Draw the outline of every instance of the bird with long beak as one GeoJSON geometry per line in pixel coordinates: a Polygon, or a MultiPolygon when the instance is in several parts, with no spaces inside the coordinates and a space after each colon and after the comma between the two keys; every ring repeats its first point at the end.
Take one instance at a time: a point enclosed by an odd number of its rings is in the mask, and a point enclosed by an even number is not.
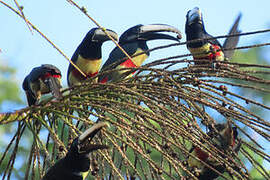
{"type": "MultiPolygon", "coordinates": [[[[67,79],[69,87],[70,86],[77,85],[81,83],[88,78],[97,75],[97,74],[100,69],[102,61],[102,50],[101,48],[104,42],[111,40],[101,28],[92,28],[86,35],[80,44],[77,48],[72,57],[71,60],[86,76],[86,77],[81,74],[72,64],[69,65],[67,79]]],[[[118,41],[118,35],[114,31],[107,29],[106,28],[106,32],[116,41],[118,41]]]]}
{"type": "MultiPolygon", "coordinates": [[[[207,67],[215,67],[215,63],[212,63],[212,61],[222,61],[231,59],[235,50],[225,50],[228,49],[234,49],[237,45],[239,40],[239,36],[231,36],[227,37],[223,45],[223,46],[215,39],[211,35],[206,32],[201,11],[198,7],[193,8],[195,9],[189,10],[186,16],[186,21],[185,30],[187,41],[187,47],[193,57],[195,65],[204,65],[207,67]],[[192,40],[194,42],[188,42],[192,40]]],[[[228,35],[235,35],[241,33],[238,29],[238,25],[241,18],[241,12],[236,19],[231,29],[230,30],[228,35]]]]}
{"type": "Polygon", "coordinates": [[[22,86],[26,94],[27,99],[28,103],[29,106],[36,105],[37,105],[40,99],[42,94],[52,93],[53,96],[57,99],[61,99],[62,95],[60,91],[61,87],[61,78],[62,76],[60,70],[56,67],[52,65],[48,64],[44,64],[39,67],[33,68],[29,75],[26,76],[23,82],[22,86]]]}
{"type": "MultiPolygon", "coordinates": [[[[146,43],[151,40],[156,40],[165,39],[169,40],[178,41],[181,39],[181,32],[176,28],[172,26],[164,24],[157,24],[143,25],[139,24],[127,30],[120,36],[119,40],[119,44],[126,52],[133,59],[123,59],[127,56],[117,47],[115,47],[110,54],[108,59],[102,67],[101,71],[112,70],[127,68],[133,68],[140,67],[145,60],[147,59],[150,54],[147,50],[149,49],[146,43]],[[166,34],[158,33],[160,32],[170,32],[178,34],[177,38],[166,34]]],[[[121,76],[127,73],[124,73],[130,70],[119,70],[111,72],[112,73],[105,74],[99,77],[99,82],[104,83],[110,81],[114,81],[123,78],[127,78],[132,76],[135,72],[131,73],[124,77],[121,76]]]]}
{"type": "MultiPolygon", "coordinates": [[[[221,151],[225,152],[226,153],[231,147],[233,151],[237,153],[240,150],[241,142],[239,139],[239,143],[236,144],[236,140],[238,136],[238,133],[236,127],[232,127],[229,121],[228,123],[220,124],[215,124],[214,128],[212,127],[208,133],[207,133],[210,138],[210,140],[213,144],[216,147],[221,151]]],[[[216,178],[220,175],[219,174],[205,165],[201,162],[191,156],[188,157],[188,161],[189,167],[191,167],[194,171],[195,169],[195,174],[199,180],[211,180],[216,178]]],[[[226,169],[224,165],[214,160],[209,152],[204,150],[203,149],[202,147],[194,146],[190,149],[190,153],[197,157],[197,158],[211,166],[214,170],[215,169],[222,174],[226,171],[224,170],[226,169]]]]}
{"type": "Polygon", "coordinates": [[[65,157],[61,159],[52,166],[47,172],[42,179],[45,180],[81,180],[85,179],[88,174],[90,167],[90,153],[97,150],[102,149],[106,149],[109,147],[108,146],[100,144],[94,144],[91,142],[95,135],[103,128],[108,126],[108,124],[103,122],[101,122],[94,125],[83,133],[80,136],[73,140],[72,144],[65,157]]]}

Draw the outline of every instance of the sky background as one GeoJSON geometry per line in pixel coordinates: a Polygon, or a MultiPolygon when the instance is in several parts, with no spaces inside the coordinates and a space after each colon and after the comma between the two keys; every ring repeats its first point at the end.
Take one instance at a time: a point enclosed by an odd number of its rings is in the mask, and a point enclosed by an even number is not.
{"type": "MultiPolygon", "coordinates": [[[[246,1],[242,0],[234,1],[230,0],[224,1],[212,1],[208,0],[200,1],[195,0],[181,1],[172,0],[162,1],[146,0],[128,1],[124,0],[114,1],[106,1],[102,0],[94,1],[83,1],[78,1],[80,6],[84,6],[92,17],[104,27],[114,30],[120,35],[127,29],[135,25],[140,24],[165,23],[179,28],[183,33],[183,37],[182,41],[185,41],[185,36],[184,29],[186,12],[196,6],[200,8],[202,12],[207,32],[215,36],[227,34],[238,13],[242,12],[242,18],[240,24],[240,29],[244,32],[260,30],[270,28],[270,15],[269,10],[270,0],[252,1],[246,1]]],[[[24,78],[33,68],[46,63],[56,65],[62,71],[64,87],[67,84],[66,79],[69,62],[61,55],[44,39],[37,33],[32,34],[27,27],[24,21],[7,8],[0,4],[0,20],[2,23],[0,37],[0,48],[2,52],[0,55],[1,63],[10,65],[17,68],[16,79],[20,87],[24,78]]],[[[57,1],[49,0],[45,1],[26,0],[17,2],[25,8],[23,10],[26,17],[63,51],[70,58],[87,32],[92,28],[97,27],[83,13],[66,1],[57,1]]],[[[147,62],[163,57],[189,53],[184,46],[178,47],[152,52],[150,57],[147,62]]],[[[259,43],[269,42],[265,35],[259,35],[245,36],[240,38],[239,46],[248,45],[259,43]]],[[[110,51],[116,46],[111,41],[104,43],[103,50],[103,59],[106,60],[110,51]]],[[[150,48],[162,45],[173,43],[172,41],[154,41],[148,43],[150,48]]],[[[14,106],[5,106],[3,110],[8,111],[13,110],[14,106]]],[[[14,1],[10,0],[5,2],[15,7],[14,1]]],[[[22,98],[26,103],[26,99],[21,88],[22,98]]],[[[266,58],[270,59],[270,55],[265,53],[266,58]]],[[[224,39],[219,39],[222,43],[224,39]]]]}
{"type": "MultiPolygon", "coordinates": [[[[170,0],[164,1],[145,0],[129,1],[124,0],[110,1],[99,0],[97,1],[78,1],[80,6],[84,6],[90,15],[104,27],[114,30],[120,35],[127,29],[135,25],[140,24],[162,23],[169,24],[178,28],[183,32],[183,37],[182,41],[185,41],[184,29],[185,23],[185,17],[188,10],[197,6],[201,9],[205,23],[206,29],[209,33],[215,36],[227,34],[231,26],[237,15],[241,12],[243,16],[240,23],[240,29],[244,32],[266,29],[270,27],[270,15],[269,10],[270,0],[252,1],[246,1],[242,0],[234,1],[230,0],[224,1],[212,1],[208,0],[200,1],[195,0],[183,1],[170,0]]],[[[32,34],[27,27],[24,21],[4,6],[0,4],[0,20],[2,23],[0,37],[0,47],[2,51],[0,58],[5,65],[5,63],[18,69],[16,76],[18,83],[21,84],[25,76],[35,67],[45,63],[56,65],[62,71],[63,77],[63,84],[66,85],[66,75],[69,62],[62,56],[36,32],[32,34]]],[[[17,2],[25,8],[23,10],[26,17],[63,51],[70,58],[73,53],[87,32],[96,25],[76,8],[66,1],[58,1],[50,0],[44,1],[26,0],[17,2]]],[[[163,50],[163,51],[153,52],[147,62],[157,59],[164,53],[164,57],[168,56],[188,53],[185,46],[179,47],[177,47],[163,50]]],[[[258,42],[269,42],[265,35],[259,35],[247,36],[240,38],[239,46],[248,45],[258,42]]],[[[109,53],[115,45],[111,42],[106,42],[103,47],[103,55],[105,61],[109,53]]],[[[150,48],[161,45],[173,43],[169,41],[156,41],[148,43],[150,48]]],[[[15,6],[13,1],[6,1],[10,5],[15,6]]],[[[26,101],[26,97],[22,96],[23,100],[26,101]]],[[[7,110],[12,110],[9,105],[7,110]]],[[[223,38],[219,41],[223,42],[223,38]]]]}
{"type": "MultiPolygon", "coordinates": [[[[171,25],[177,27],[183,34],[182,42],[186,40],[184,30],[187,11],[197,6],[202,10],[206,30],[210,35],[217,36],[227,34],[231,26],[237,15],[241,12],[242,16],[239,27],[243,32],[247,32],[266,29],[270,28],[270,15],[269,10],[270,4],[269,0],[252,1],[240,0],[214,1],[210,0],[188,0],[184,1],[170,0],[163,1],[151,0],[142,0],[132,1],[124,0],[112,1],[98,0],[94,1],[88,0],[78,1],[80,6],[84,6],[92,17],[105,28],[112,29],[120,35],[126,30],[131,27],[138,24],[145,24],[162,23],[171,25]]],[[[35,67],[45,64],[54,64],[62,71],[64,87],[67,83],[66,79],[69,62],[61,55],[44,39],[37,33],[32,34],[27,27],[24,21],[9,9],[0,4],[0,20],[1,24],[0,37],[0,64],[7,64],[17,69],[16,80],[20,86],[28,73],[35,67]]],[[[72,5],[64,0],[60,1],[50,0],[43,1],[31,0],[18,0],[19,4],[25,7],[23,10],[26,17],[58,47],[70,58],[83,38],[90,29],[96,27],[94,23],[88,19],[85,15],[72,5]]],[[[150,57],[147,62],[164,57],[189,53],[184,46],[170,48],[152,52],[150,57]]],[[[251,45],[257,43],[269,43],[269,33],[241,37],[238,46],[242,46],[251,45]]],[[[103,47],[103,59],[106,60],[110,51],[116,46],[111,42],[106,42],[103,47]]],[[[3,105],[2,111],[11,111],[27,106],[7,103],[3,105]]],[[[162,45],[173,43],[169,41],[156,41],[147,43],[150,48],[162,45]]],[[[270,50],[268,46],[263,56],[270,61],[270,53],[266,53],[270,50]]],[[[14,0],[5,0],[5,2],[15,7],[14,0]]],[[[26,102],[26,98],[21,87],[21,93],[23,101],[26,102]]],[[[222,44],[224,39],[219,39],[222,44]]]]}

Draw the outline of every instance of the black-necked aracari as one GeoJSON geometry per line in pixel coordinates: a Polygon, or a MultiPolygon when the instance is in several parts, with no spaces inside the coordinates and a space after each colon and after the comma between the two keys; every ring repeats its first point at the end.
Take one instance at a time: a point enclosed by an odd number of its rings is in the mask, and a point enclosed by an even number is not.
{"type": "MultiPolygon", "coordinates": [[[[97,75],[97,74],[100,69],[102,61],[102,50],[101,48],[103,43],[107,41],[111,40],[101,28],[92,28],[86,35],[74,53],[71,59],[78,67],[87,77],[85,77],[71,64],[69,65],[67,79],[69,87],[70,86],[79,84],[88,78],[97,75]]],[[[106,31],[114,40],[118,41],[118,35],[114,31],[107,29],[106,31]]]]}
{"type": "MultiPolygon", "coordinates": [[[[130,68],[139,67],[147,59],[150,54],[147,50],[149,49],[146,42],[152,40],[165,39],[177,41],[181,40],[181,35],[180,31],[176,28],[172,26],[164,24],[157,24],[143,25],[139,24],[127,30],[120,36],[119,41],[119,45],[126,51],[129,56],[131,56],[132,60],[128,59],[123,59],[127,56],[117,47],[115,47],[110,54],[108,59],[103,66],[101,70],[102,71],[117,69],[126,68],[130,68]],[[158,33],[160,32],[172,32],[178,34],[177,38],[166,34],[158,33]]],[[[129,70],[122,70],[120,71],[116,71],[99,77],[99,82],[104,83],[111,81],[117,80],[122,77],[123,74],[129,70]]],[[[129,75],[124,78],[132,76],[135,72],[134,72],[129,75]]]]}
{"type": "MultiPolygon", "coordinates": [[[[214,146],[220,150],[220,151],[225,152],[231,148],[234,152],[238,153],[240,149],[241,144],[241,140],[240,139],[238,143],[236,143],[238,136],[237,128],[231,126],[230,122],[222,124],[215,124],[213,129],[213,127],[210,127],[210,131],[207,133],[210,138],[210,142],[212,142],[214,146]]],[[[205,165],[201,162],[189,155],[188,160],[189,167],[191,167],[197,173],[195,173],[199,180],[211,180],[216,178],[220,175],[219,174],[205,165]]],[[[202,161],[206,163],[216,170],[221,173],[221,174],[225,172],[225,165],[218,162],[213,159],[211,154],[207,151],[202,149],[202,147],[194,146],[190,149],[190,153],[192,154],[202,161]]]]}
{"type": "Polygon", "coordinates": [[[93,137],[103,128],[108,126],[108,124],[103,122],[99,122],[94,125],[90,128],[88,129],[78,137],[74,139],[65,157],[56,162],[47,172],[42,179],[45,180],[61,180],[59,179],[68,180],[81,180],[85,179],[88,174],[90,167],[90,153],[91,153],[96,150],[101,149],[106,149],[109,147],[108,146],[100,144],[93,144],[92,141],[93,137]]]}
{"type": "Polygon", "coordinates": [[[61,99],[62,95],[60,91],[61,87],[61,78],[62,76],[60,70],[56,67],[50,64],[44,64],[39,67],[37,67],[33,68],[29,75],[26,76],[23,82],[22,86],[26,94],[28,103],[29,106],[33,105],[37,105],[40,99],[42,94],[52,93],[53,96],[58,99],[61,99]]]}
{"type": "MultiPolygon", "coordinates": [[[[239,40],[239,36],[232,36],[227,37],[223,45],[223,46],[215,39],[208,39],[214,37],[206,32],[203,19],[202,14],[199,8],[195,7],[194,9],[188,11],[186,17],[186,21],[185,30],[187,41],[187,48],[191,53],[195,62],[193,63],[196,65],[206,65],[212,67],[216,64],[210,61],[222,61],[231,59],[233,55],[234,50],[223,50],[226,49],[234,49],[237,45],[239,40]],[[193,41],[194,42],[188,42],[193,41]]],[[[229,35],[239,34],[238,25],[241,18],[241,12],[238,16],[229,32],[229,35]]]]}

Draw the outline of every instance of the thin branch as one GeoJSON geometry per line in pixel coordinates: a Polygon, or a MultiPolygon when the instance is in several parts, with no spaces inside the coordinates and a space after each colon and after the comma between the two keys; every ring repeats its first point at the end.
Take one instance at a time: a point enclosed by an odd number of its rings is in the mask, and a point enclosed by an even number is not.
{"type": "Polygon", "coordinates": [[[17,11],[13,8],[1,0],[0,0],[0,4],[1,3],[8,8],[18,15],[20,17],[23,19],[25,19],[30,26],[35,30],[50,44],[67,60],[71,63],[74,67],[75,68],[85,77],[87,77],[84,72],[69,59],[55,44],[45,35],[35,26],[24,16],[21,15],[20,12],[17,11]]]}

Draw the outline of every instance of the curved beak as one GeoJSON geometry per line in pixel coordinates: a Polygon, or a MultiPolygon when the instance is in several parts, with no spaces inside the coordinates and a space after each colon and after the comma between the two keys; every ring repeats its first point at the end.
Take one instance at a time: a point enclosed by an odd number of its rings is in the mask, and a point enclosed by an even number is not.
{"type": "Polygon", "coordinates": [[[202,18],[202,14],[199,8],[197,7],[193,8],[192,10],[188,11],[187,16],[187,21],[188,25],[190,25],[194,23],[198,23],[202,24],[203,22],[202,18]]]}
{"type": "Polygon", "coordinates": [[[50,77],[45,80],[45,82],[49,88],[51,90],[49,91],[53,93],[52,94],[56,99],[60,100],[62,98],[62,94],[61,94],[60,90],[62,87],[60,83],[60,80],[57,79],[61,78],[60,74],[59,77],[60,78],[50,77]]]}
{"type": "Polygon", "coordinates": [[[95,144],[91,143],[91,142],[94,137],[102,128],[110,126],[107,123],[101,122],[94,125],[90,128],[88,129],[78,137],[78,152],[81,153],[87,153],[95,150],[102,149],[107,149],[108,147],[108,146],[100,144],[95,144]]]}
{"type": "Polygon", "coordinates": [[[178,41],[179,43],[180,39],[179,38],[171,36],[171,35],[164,34],[160,33],[152,32],[148,32],[141,34],[138,39],[149,40],[165,39],[178,41]]]}
{"type": "Polygon", "coordinates": [[[139,33],[142,34],[142,33],[159,32],[172,32],[177,34],[177,38],[180,39],[182,38],[181,31],[176,28],[172,26],[165,24],[152,24],[148,25],[145,25],[140,27],[139,33]]]}
{"type": "MultiPolygon", "coordinates": [[[[109,37],[102,29],[98,28],[95,31],[93,36],[92,37],[92,41],[96,41],[103,42],[110,40],[111,40],[109,37]]],[[[119,38],[118,40],[118,36],[117,33],[109,29],[106,29],[106,31],[114,40],[118,42],[119,38]]]]}

